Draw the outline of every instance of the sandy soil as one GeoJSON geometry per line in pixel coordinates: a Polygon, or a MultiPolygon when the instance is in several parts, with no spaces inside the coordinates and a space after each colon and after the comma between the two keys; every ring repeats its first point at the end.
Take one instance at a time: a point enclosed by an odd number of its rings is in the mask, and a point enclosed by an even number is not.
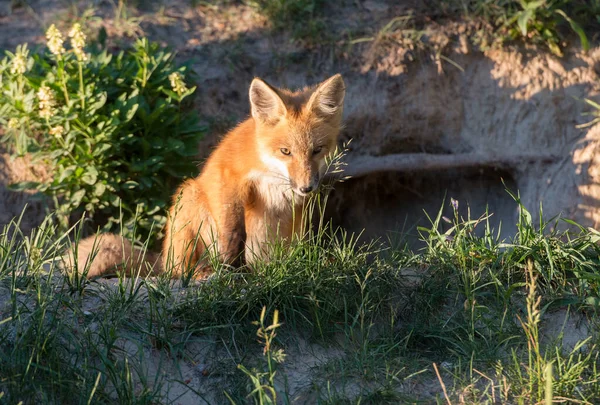
{"type": "Polygon", "coordinates": [[[45,168],[39,164],[33,164],[28,157],[18,157],[12,156],[0,147],[0,226],[7,224],[11,221],[16,221],[20,220],[21,229],[27,231],[40,224],[46,214],[48,205],[46,200],[32,192],[24,192],[9,190],[8,185],[23,181],[37,181],[48,176],[45,168]]]}

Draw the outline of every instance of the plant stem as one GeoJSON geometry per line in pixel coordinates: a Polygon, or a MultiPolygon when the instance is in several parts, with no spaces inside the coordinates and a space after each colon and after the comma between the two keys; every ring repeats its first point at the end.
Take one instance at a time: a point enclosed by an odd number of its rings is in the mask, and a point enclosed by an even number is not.
{"type": "Polygon", "coordinates": [[[64,60],[63,60],[61,55],[57,55],[57,63],[58,67],[57,71],[63,93],[64,98],[67,105],[68,107],[70,100],[67,89],[64,73],[64,60]]]}
{"type": "Polygon", "coordinates": [[[81,107],[82,111],[85,110],[85,98],[83,80],[83,73],[82,62],[78,60],[79,74],[79,85],[80,89],[79,90],[81,102],[81,107]]]}

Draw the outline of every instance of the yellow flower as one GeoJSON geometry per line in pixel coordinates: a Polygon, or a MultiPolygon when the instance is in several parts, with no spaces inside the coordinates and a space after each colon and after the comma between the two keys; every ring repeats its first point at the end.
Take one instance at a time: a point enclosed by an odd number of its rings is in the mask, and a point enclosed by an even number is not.
{"type": "Polygon", "coordinates": [[[80,23],[75,23],[72,28],[68,35],[71,39],[71,46],[74,52],[78,59],[78,60],[83,61],[87,60],[87,56],[83,49],[85,46],[86,36],[83,32],[80,23]]]}
{"type": "Polygon", "coordinates": [[[41,103],[42,102],[51,102],[53,99],[53,94],[51,89],[46,85],[42,85],[39,89],[37,95],[41,103]]]}
{"type": "Polygon", "coordinates": [[[178,72],[174,72],[169,75],[169,78],[171,86],[176,93],[180,96],[188,90],[183,80],[183,76],[178,72]]]}
{"type": "Polygon", "coordinates": [[[28,68],[28,56],[29,52],[27,48],[27,44],[17,46],[15,54],[11,61],[11,65],[10,72],[13,74],[21,75],[27,72],[28,68]]]}
{"type": "Polygon", "coordinates": [[[42,85],[38,91],[37,95],[39,100],[39,116],[45,119],[51,118],[54,114],[55,110],[54,108],[56,103],[52,90],[46,85],[42,85]]]}
{"type": "Polygon", "coordinates": [[[11,64],[11,68],[10,70],[12,74],[16,74],[20,75],[24,74],[27,70],[27,61],[26,57],[23,53],[19,52],[18,52],[12,60],[11,64]]]}
{"type": "Polygon", "coordinates": [[[19,126],[19,121],[18,119],[13,117],[9,120],[7,125],[9,129],[17,129],[19,126]]]}
{"type": "Polygon", "coordinates": [[[60,138],[64,133],[64,127],[60,125],[57,126],[52,128],[49,131],[50,134],[57,138],[60,138]]]}
{"type": "Polygon", "coordinates": [[[63,46],[63,40],[62,35],[53,23],[49,28],[46,33],[47,45],[51,53],[58,56],[62,55],[65,51],[65,48],[63,46]]]}

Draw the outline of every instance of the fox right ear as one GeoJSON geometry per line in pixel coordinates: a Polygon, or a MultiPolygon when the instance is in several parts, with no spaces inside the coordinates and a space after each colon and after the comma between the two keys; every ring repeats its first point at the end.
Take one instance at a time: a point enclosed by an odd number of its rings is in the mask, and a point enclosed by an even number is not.
{"type": "Polygon", "coordinates": [[[251,113],[254,118],[262,123],[271,124],[275,123],[286,114],[286,108],[281,98],[277,93],[275,89],[259,78],[255,78],[250,85],[249,94],[251,109],[251,113]]]}

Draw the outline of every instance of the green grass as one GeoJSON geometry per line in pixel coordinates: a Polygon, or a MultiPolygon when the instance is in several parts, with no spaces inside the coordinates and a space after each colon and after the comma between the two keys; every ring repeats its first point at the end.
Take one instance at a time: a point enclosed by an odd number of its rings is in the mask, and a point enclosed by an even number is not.
{"type": "Polygon", "coordinates": [[[599,26],[600,4],[599,0],[446,0],[441,2],[441,9],[450,15],[457,15],[483,23],[478,34],[480,40],[484,46],[494,43],[498,44],[517,41],[544,46],[558,56],[562,56],[565,47],[573,37],[578,38],[582,48],[587,51],[589,47],[589,39],[593,37],[599,26]]]}
{"type": "Polygon", "coordinates": [[[267,18],[275,31],[288,31],[292,34],[292,38],[296,40],[302,41],[305,45],[310,46],[316,43],[324,43],[324,37],[327,33],[326,26],[322,13],[325,2],[322,0],[247,0],[246,3],[254,7],[263,15],[267,18]]]}
{"type": "Polygon", "coordinates": [[[594,403],[600,396],[597,320],[600,284],[598,232],[556,219],[533,224],[530,213],[521,205],[518,232],[511,240],[501,241],[484,216],[480,218],[433,216],[429,227],[420,229],[424,249],[414,252],[404,248],[389,248],[383,243],[360,244],[354,236],[324,227],[303,241],[297,241],[288,248],[278,244],[273,261],[235,272],[220,268],[209,281],[185,286],[166,277],[73,282],[54,259],[69,242],[66,234],[58,238],[50,218],[30,235],[20,234],[17,220],[0,234],[0,393],[8,403],[176,403],[193,397],[197,403],[276,403],[288,403],[300,395],[308,403],[338,404],[347,403],[535,403],[565,398],[574,403],[594,403]],[[544,332],[554,313],[563,313],[584,321],[590,330],[574,347],[564,346],[561,336],[547,336],[544,332]],[[557,232],[555,224],[569,225],[571,232],[557,232]]]}
{"type": "Polygon", "coordinates": [[[435,56],[436,61],[443,60],[462,70],[462,67],[445,55],[437,42],[430,39],[438,35],[448,35],[454,42],[457,36],[456,23],[458,23],[471,44],[483,51],[506,46],[525,45],[530,49],[549,51],[558,57],[563,56],[566,48],[587,51],[597,38],[596,33],[600,27],[600,1],[596,0],[443,0],[426,2],[407,10],[402,15],[391,15],[387,21],[378,21],[376,25],[363,24],[352,31],[342,31],[342,35],[346,36],[346,44],[350,46],[362,43],[369,43],[371,58],[383,57],[392,53],[399,47],[409,50],[406,57],[407,61],[416,60],[421,52],[435,56]]]}

